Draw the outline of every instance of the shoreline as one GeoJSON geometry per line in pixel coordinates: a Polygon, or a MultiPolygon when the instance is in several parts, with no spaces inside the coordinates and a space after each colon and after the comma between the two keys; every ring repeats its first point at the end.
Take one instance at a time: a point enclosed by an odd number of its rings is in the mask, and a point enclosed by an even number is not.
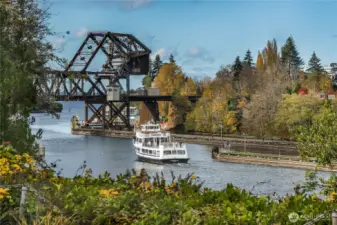
{"type": "MultiPolygon", "coordinates": [[[[278,167],[290,168],[297,169],[314,170],[326,172],[337,172],[337,164],[335,164],[331,166],[317,166],[316,163],[312,162],[297,160],[291,160],[291,156],[290,155],[288,160],[282,159],[278,159],[258,157],[251,155],[242,156],[237,155],[223,154],[213,154],[213,159],[214,159],[219,162],[225,162],[245,164],[260,165],[278,167]]],[[[288,156],[283,156],[281,157],[285,158],[288,156]]],[[[236,154],[232,152],[231,154],[236,154]]]]}
{"type": "MultiPolygon", "coordinates": [[[[267,140],[247,138],[247,139],[235,137],[227,137],[205,136],[182,134],[176,134],[172,133],[171,135],[174,141],[181,142],[189,144],[198,144],[208,146],[212,146],[223,147],[225,142],[230,142],[232,146],[231,150],[240,152],[246,149],[247,152],[257,153],[289,155],[295,156],[298,155],[295,142],[283,141],[267,140]]],[[[134,131],[127,131],[113,130],[97,128],[75,128],[71,130],[73,135],[100,136],[115,138],[122,138],[131,139],[134,135],[134,131]]]]}
{"type": "MultiPolygon", "coordinates": [[[[326,172],[337,172],[337,164],[333,164],[332,166],[317,166],[314,159],[309,159],[309,161],[302,161],[293,142],[251,139],[244,140],[239,138],[203,136],[180,134],[171,134],[175,141],[191,144],[198,144],[208,146],[216,146],[222,148],[225,141],[228,141],[232,143],[231,152],[223,152],[219,154],[212,153],[212,158],[220,162],[225,162],[246,164],[259,165],[288,168],[310,170],[314,170],[326,172]]],[[[76,128],[72,130],[72,134],[77,135],[98,136],[102,136],[114,138],[120,138],[131,139],[134,135],[133,131],[106,130],[91,128],[76,128]]]]}

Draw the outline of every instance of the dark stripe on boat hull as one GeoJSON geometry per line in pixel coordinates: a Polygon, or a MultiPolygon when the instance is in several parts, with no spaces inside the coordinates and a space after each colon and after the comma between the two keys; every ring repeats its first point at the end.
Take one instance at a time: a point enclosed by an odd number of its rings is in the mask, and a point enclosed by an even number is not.
{"type": "Polygon", "coordinates": [[[142,157],[138,155],[138,161],[144,162],[148,162],[157,164],[174,163],[187,163],[189,159],[153,159],[142,157]]]}

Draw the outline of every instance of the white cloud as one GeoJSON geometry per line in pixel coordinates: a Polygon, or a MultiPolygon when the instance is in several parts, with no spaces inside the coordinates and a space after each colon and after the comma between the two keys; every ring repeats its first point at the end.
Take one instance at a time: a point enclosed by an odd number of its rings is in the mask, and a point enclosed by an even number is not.
{"type": "Polygon", "coordinates": [[[191,47],[186,51],[185,55],[190,58],[196,58],[212,63],[214,62],[214,59],[207,50],[201,47],[191,47]]]}
{"type": "Polygon", "coordinates": [[[88,31],[87,28],[82,28],[76,32],[76,37],[80,38],[81,37],[87,34],[88,31]]]}
{"type": "Polygon", "coordinates": [[[168,59],[171,54],[175,57],[178,55],[177,51],[171,48],[161,48],[159,49],[155,52],[152,54],[151,55],[151,60],[154,60],[157,54],[160,56],[161,60],[165,60],[168,59]]]}

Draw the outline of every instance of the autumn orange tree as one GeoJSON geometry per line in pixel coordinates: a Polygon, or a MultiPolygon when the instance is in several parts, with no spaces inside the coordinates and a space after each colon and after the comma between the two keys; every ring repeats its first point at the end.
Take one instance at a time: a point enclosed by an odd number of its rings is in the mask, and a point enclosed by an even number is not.
{"type": "Polygon", "coordinates": [[[168,102],[159,102],[159,109],[160,115],[164,116],[168,116],[169,124],[170,129],[175,127],[175,126],[184,122],[184,115],[188,109],[188,107],[180,107],[190,103],[182,98],[182,96],[196,95],[197,88],[195,83],[192,78],[187,77],[183,72],[180,66],[179,66],[173,61],[170,63],[164,63],[160,69],[158,74],[155,78],[153,82],[153,87],[160,89],[160,95],[174,95],[176,100],[172,103],[168,102]]]}

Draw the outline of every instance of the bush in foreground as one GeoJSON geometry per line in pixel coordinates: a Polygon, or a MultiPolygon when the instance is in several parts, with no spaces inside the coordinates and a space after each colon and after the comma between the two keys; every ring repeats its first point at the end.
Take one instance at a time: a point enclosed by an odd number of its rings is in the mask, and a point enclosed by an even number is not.
{"type": "MultiPolygon", "coordinates": [[[[118,176],[116,179],[112,179],[108,173],[95,177],[91,177],[91,170],[86,169],[85,164],[82,168],[82,174],[71,178],[65,178],[57,175],[52,169],[40,168],[34,160],[28,155],[19,155],[9,146],[0,146],[0,185],[11,185],[24,184],[30,186],[25,207],[25,224],[45,224],[47,219],[49,224],[131,224],[135,225],[146,224],[182,224],[186,225],[207,224],[291,224],[288,215],[294,211],[301,216],[297,224],[303,224],[307,221],[325,212],[329,212],[336,205],[334,196],[329,192],[330,199],[322,200],[313,195],[298,192],[293,196],[283,197],[275,201],[270,196],[255,196],[230,184],[222,191],[216,191],[202,187],[202,183],[198,182],[194,175],[189,175],[184,178],[172,176],[172,181],[168,182],[161,176],[149,177],[145,170],[127,172],[118,176]]],[[[20,191],[16,188],[1,188],[0,193],[0,223],[17,224],[20,191]]],[[[329,218],[319,224],[329,224],[329,218]]]]}

